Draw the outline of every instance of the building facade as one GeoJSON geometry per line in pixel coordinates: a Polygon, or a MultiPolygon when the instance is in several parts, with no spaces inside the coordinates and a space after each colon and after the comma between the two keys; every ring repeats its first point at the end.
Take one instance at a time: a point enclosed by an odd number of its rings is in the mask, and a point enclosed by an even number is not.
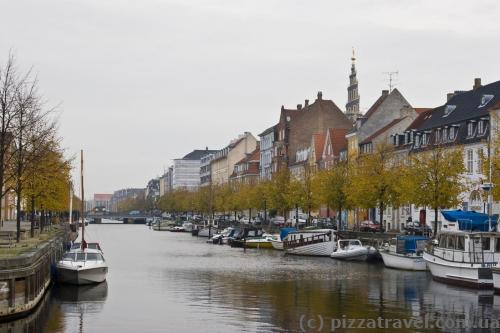
{"type": "Polygon", "coordinates": [[[206,149],[204,150],[195,150],[190,153],[179,159],[175,159],[173,164],[172,183],[172,189],[186,189],[190,191],[196,190],[200,185],[200,172],[201,160],[204,156],[215,153],[215,151],[211,150],[206,149]]]}
{"type": "Polygon", "coordinates": [[[256,138],[249,132],[246,132],[237,138],[231,141],[229,145],[222,149],[214,153],[214,157],[211,163],[211,178],[213,184],[224,184],[229,182],[229,176],[233,173],[235,164],[251,153],[257,148],[258,142],[256,138]]]}
{"type": "Polygon", "coordinates": [[[260,178],[263,180],[270,180],[272,177],[272,172],[273,148],[275,136],[275,126],[272,126],[260,134],[259,133],[260,141],[260,178]]]}

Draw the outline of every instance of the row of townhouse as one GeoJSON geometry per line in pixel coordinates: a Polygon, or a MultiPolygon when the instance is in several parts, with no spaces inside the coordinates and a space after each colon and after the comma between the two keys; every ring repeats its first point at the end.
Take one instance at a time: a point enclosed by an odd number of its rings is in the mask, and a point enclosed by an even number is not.
{"type": "MultiPolygon", "coordinates": [[[[259,180],[270,180],[279,170],[288,169],[294,177],[303,178],[306,170],[330,169],[340,159],[371,153],[378,144],[385,142],[392,144],[400,155],[417,153],[423,149],[430,149],[434,145],[463,146],[467,172],[463,179],[471,190],[461,196],[462,203],[459,208],[467,210],[485,211],[480,184],[484,180],[480,157],[485,151],[492,121],[491,112],[499,110],[500,82],[482,86],[480,79],[475,79],[472,91],[457,91],[448,94],[444,105],[434,108],[413,107],[398,89],[384,90],[363,115],[360,111],[357,74],[353,55],[348,90],[348,100],[343,112],[332,100],[324,99],[322,92],[318,92],[315,100],[311,104],[308,99],[294,108],[281,107],[278,122],[258,135],[259,141],[248,131],[230,141],[228,145],[218,150],[196,150],[179,159],[175,159],[173,164],[159,180],[159,196],[163,195],[174,189],[181,188],[192,190],[211,184],[222,184],[232,181],[251,183],[259,180]]],[[[385,211],[382,223],[386,229],[400,230],[409,219],[430,222],[431,212],[424,207],[406,206],[395,208],[388,207],[385,211]]],[[[366,219],[379,220],[377,208],[343,212],[342,220],[352,226],[366,219]]],[[[322,216],[335,216],[335,212],[323,206],[317,213],[322,216]]]]}
{"type": "Polygon", "coordinates": [[[159,179],[159,195],[162,196],[176,189],[185,189],[192,191],[209,184],[223,184],[232,181],[239,181],[252,182],[256,181],[259,176],[260,153],[258,140],[251,133],[245,132],[229,142],[229,144],[220,150],[195,150],[181,158],[173,160],[173,164],[159,179]]]}
{"type": "MultiPolygon", "coordinates": [[[[435,108],[413,107],[398,89],[383,90],[380,96],[363,115],[359,111],[358,82],[353,58],[346,108],[344,113],[331,101],[322,99],[322,92],[318,93],[316,101],[311,104],[306,99],[303,107],[300,103],[295,109],[281,108],[279,122],[260,134],[260,179],[271,179],[273,174],[284,168],[288,168],[293,176],[303,178],[306,168],[319,169],[327,169],[332,167],[338,159],[371,153],[377,145],[385,142],[394,145],[399,154],[413,154],[436,145],[463,148],[466,173],[463,178],[468,190],[460,196],[461,204],[455,208],[485,212],[488,210],[480,184],[486,180],[482,173],[481,156],[485,156],[491,128],[497,128],[499,108],[500,82],[496,82],[483,86],[480,79],[475,79],[472,89],[468,91],[457,91],[446,94],[446,104],[435,108]]],[[[396,208],[388,207],[385,211],[382,223],[387,230],[400,230],[408,220],[417,220],[430,224],[434,214],[428,208],[411,205],[406,205],[396,208]]],[[[351,227],[366,219],[379,220],[377,208],[363,210],[357,210],[343,213],[342,220],[347,221],[351,227]]],[[[321,209],[317,214],[324,216],[336,213],[328,209],[321,209]]],[[[498,203],[493,206],[494,211],[498,211],[498,203]]]]}

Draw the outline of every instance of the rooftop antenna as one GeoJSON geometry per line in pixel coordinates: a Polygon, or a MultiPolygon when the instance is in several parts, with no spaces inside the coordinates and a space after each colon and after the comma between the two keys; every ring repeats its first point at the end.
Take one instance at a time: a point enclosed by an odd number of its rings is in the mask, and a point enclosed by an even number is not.
{"type": "Polygon", "coordinates": [[[399,73],[399,71],[391,71],[387,72],[384,72],[382,73],[388,76],[389,86],[389,93],[392,91],[396,83],[395,83],[397,76],[399,73]]]}

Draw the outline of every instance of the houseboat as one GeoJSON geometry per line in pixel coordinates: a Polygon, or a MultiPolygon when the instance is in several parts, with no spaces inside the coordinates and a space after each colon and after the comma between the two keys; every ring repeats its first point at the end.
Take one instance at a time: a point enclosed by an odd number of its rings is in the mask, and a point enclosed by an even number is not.
{"type": "Polygon", "coordinates": [[[285,253],[289,254],[311,256],[330,256],[336,248],[336,235],[334,230],[328,229],[318,229],[316,230],[306,230],[290,232],[283,240],[283,246],[285,253]]]}
{"type": "Polygon", "coordinates": [[[497,230],[497,222],[498,216],[490,216],[486,214],[456,210],[452,211],[441,211],[446,220],[443,225],[435,240],[426,249],[423,256],[434,279],[442,282],[481,289],[493,288],[493,268],[497,268],[500,257],[500,234],[497,230]]]}

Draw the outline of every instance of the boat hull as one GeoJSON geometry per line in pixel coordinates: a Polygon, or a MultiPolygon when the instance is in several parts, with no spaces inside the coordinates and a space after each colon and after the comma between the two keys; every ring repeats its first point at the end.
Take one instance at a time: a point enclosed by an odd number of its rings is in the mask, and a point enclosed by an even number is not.
{"type": "Polygon", "coordinates": [[[421,271],[427,271],[427,264],[423,257],[414,256],[414,257],[397,254],[392,253],[385,251],[379,251],[385,266],[391,268],[404,270],[421,271]]]}
{"type": "Polygon", "coordinates": [[[273,248],[271,241],[265,241],[257,242],[248,241],[244,244],[248,248],[262,248],[269,249],[273,248]]]}
{"type": "Polygon", "coordinates": [[[493,283],[495,291],[495,293],[500,293],[500,269],[498,268],[493,268],[492,271],[493,283]]]}
{"type": "Polygon", "coordinates": [[[100,267],[89,268],[79,269],[75,269],[63,267],[58,267],[58,280],[60,283],[78,285],[96,284],[105,281],[108,269],[105,265],[100,267]]]}
{"type": "Polygon", "coordinates": [[[330,256],[333,252],[336,246],[336,242],[332,241],[326,241],[328,242],[323,242],[306,245],[289,248],[285,249],[285,253],[294,255],[311,256],[330,256]]]}
{"type": "Polygon", "coordinates": [[[336,259],[348,261],[366,261],[368,257],[368,249],[363,247],[363,248],[356,249],[345,251],[337,251],[330,254],[331,258],[336,259]]]}
{"type": "Polygon", "coordinates": [[[446,283],[479,289],[491,289],[494,285],[492,269],[487,267],[481,267],[481,264],[472,263],[465,263],[448,261],[429,253],[425,252],[423,257],[427,263],[434,280],[446,283]]]}
{"type": "Polygon", "coordinates": [[[272,247],[276,250],[282,251],[284,250],[283,246],[283,242],[282,241],[272,240],[271,243],[272,247]]]}

